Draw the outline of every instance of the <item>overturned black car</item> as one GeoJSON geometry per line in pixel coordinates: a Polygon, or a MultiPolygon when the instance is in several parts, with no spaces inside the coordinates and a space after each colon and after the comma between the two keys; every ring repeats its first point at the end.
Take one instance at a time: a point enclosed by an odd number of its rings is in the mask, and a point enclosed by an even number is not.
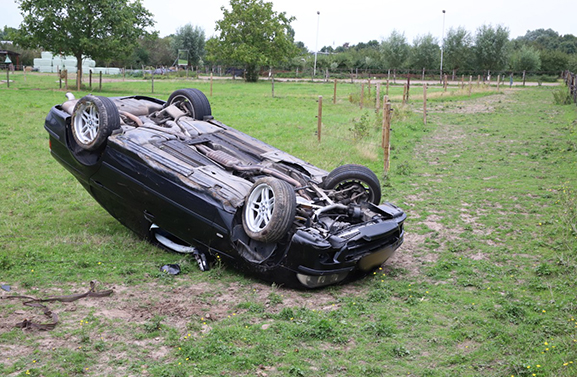
{"type": "Polygon", "coordinates": [[[143,96],[110,98],[88,95],[78,100],[70,94],[64,103],[53,107],[46,118],[45,127],[49,134],[51,153],[113,217],[142,237],[173,251],[193,254],[201,270],[206,270],[217,256],[238,268],[254,273],[260,278],[288,286],[314,288],[340,282],[356,273],[369,271],[385,262],[403,242],[405,213],[390,203],[380,204],[381,192],[379,180],[371,170],[361,165],[342,165],[329,173],[219,122],[212,117],[210,104],[203,93],[195,89],[180,89],[172,93],[166,101],[143,96]]]}

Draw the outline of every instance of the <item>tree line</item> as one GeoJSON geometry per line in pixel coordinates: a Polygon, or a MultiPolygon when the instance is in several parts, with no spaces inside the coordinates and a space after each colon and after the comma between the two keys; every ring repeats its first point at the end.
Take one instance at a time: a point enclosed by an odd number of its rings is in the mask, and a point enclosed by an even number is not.
{"type": "Polygon", "coordinates": [[[19,29],[5,27],[0,32],[0,40],[14,40],[16,44],[2,47],[21,53],[21,64],[30,65],[41,49],[80,56],[87,55],[96,60],[97,65],[133,68],[152,67],[170,67],[182,62],[183,55],[189,69],[211,69],[215,67],[236,67],[244,70],[247,81],[255,81],[261,71],[272,69],[303,75],[312,75],[314,64],[318,75],[359,71],[374,74],[393,71],[439,74],[441,67],[445,73],[470,74],[521,72],[554,76],[567,69],[577,72],[577,37],[570,34],[562,35],[551,29],[530,30],[523,36],[511,40],[508,28],[501,25],[483,25],[473,32],[462,27],[450,28],[441,42],[431,34],[419,36],[409,42],[403,32],[395,30],[382,41],[372,40],[354,45],[346,44],[337,47],[325,46],[318,51],[317,57],[301,42],[294,40],[294,31],[290,24],[295,18],[273,10],[273,3],[262,0],[230,0],[230,10],[222,6],[223,18],[215,23],[216,35],[207,39],[202,28],[188,24],[177,28],[174,34],[164,37],[146,30],[154,24],[153,16],[139,3],[126,0],[108,0],[101,7],[97,1],[86,7],[84,1],[74,0],[63,2],[56,0],[18,0],[24,19],[19,29]]]}

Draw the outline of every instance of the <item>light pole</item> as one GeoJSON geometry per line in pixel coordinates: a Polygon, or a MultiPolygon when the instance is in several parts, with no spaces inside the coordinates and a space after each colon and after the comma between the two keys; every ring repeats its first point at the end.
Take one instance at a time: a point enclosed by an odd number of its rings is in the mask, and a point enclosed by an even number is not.
{"type": "Polygon", "coordinates": [[[318,37],[319,31],[320,15],[320,11],[317,11],[317,32],[316,37],[315,54],[314,63],[313,76],[313,80],[316,75],[317,56],[318,50],[318,37]]]}
{"type": "Polygon", "coordinates": [[[440,71],[440,78],[441,84],[443,81],[443,61],[444,43],[444,39],[445,19],[445,10],[442,10],[443,16],[443,24],[442,33],[441,48],[441,52],[440,71]]]}

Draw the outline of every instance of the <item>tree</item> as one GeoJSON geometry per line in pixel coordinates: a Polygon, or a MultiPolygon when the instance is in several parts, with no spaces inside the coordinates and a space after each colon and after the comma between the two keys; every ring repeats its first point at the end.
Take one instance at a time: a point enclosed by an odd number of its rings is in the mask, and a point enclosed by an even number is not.
{"type": "Polygon", "coordinates": [[[530,45],[539,49],[548,49],[552,50],[557,49],[558,45],[559,45],[560,37],[558,33],[551,29],[536,29],[538,30],[528,31],[524,36],[517,38],[517,40],[530,45]]]}
{"type": "Polygon", "coordinates": [[[198,26],[194,27],[189,23],[182,27],[178,28],[172,41],[172,45],[176,56],[178,56],[179,50],[184,50],[188,51],[188,66],[198,66],[205,54],[205,34],[203,29],[198,26]]]}
{"type": "Polygon", "coordinates": [[[206,47],[211,59],[229,64],[242,64],[246,70],[246,82],[257,82],[260,67],[271,67],[284,61],[288,61],[299,52],[294,42],[294,32],[290,25],[295,18],[286,16],[285,12],[278,13],[272,10],[273,3],[260,0],[230,0],[231,10],[221,7],[223,14],[223,19],[216,22],[217,35],[209,40],[206,47]]]}
{"type": "Polygon", "coordinates": [[[9,27],[5,25],[3,29],[4,30],[0,30],[0,41],[11,41],[16,33],[17,31],[17,29],[10,27],[9,27]]]}
{"type": "Polygon", "coordinates": [[[410,48],[403,33],[400,33],[395,30],[393,30],[390,36],[385,40],[381,44],[381,52],[386,65],[390,68],[394,68],[395,69],[400,68],[405,65],[406,62],[409,55],[410,48]]]}
{"type": "Polygon", "coordinates": [[[82,62],[83,56],[89,56],[96,60],[101,59],[106,60],[130,55],[139,37],[147,33],[146,29],[154,23],[151,13],[143,7],[139,0],[132,1],[126,0],[102,0],[96,1],[74,0],[15,0],[19,5],[23,19],[20,29],[15,39],[18,44],[24,47],[41,47],[46,50],[75,56],[77,60],[77,83],[80,87],[82,72],[82,62]]]}
{"type": "Polygon", "coordinates": [[[557,73],[568,69],[570,59],[570,55],[558,50],[544,50],[540,52],[541,64],[541,70],[545,72],[552,73],[557,73]]]}
{"type": "Polygon", "coordinates": [[[540,55],[539,51],[534,48],[530,46],[524,45],[518,50],[514,51],[512,55],[510,64],[512,69],[517,72],[526,71],[538,71],[541,66],[541,62],[540,55]]]}
{"type": "Polygon", "coordinates": [[[472,44],[472,36],[464,27],[459,27],[456,29],[450,28],[444,40],[444,67],[450,70],[456,70],[466,68],[472,60],[472,52],[471,48],[472,44]]]}
{"type": "Polygon", "coordinates": [[[502,70],[507,66],[509,55],[509,29],[500,25],[494,28],[490,25],[483,25],[477,29],[477,33],[475,37],[475,50],[478,68],[491,71],[502,70]]]}
{"type": "Polygon", "coordinates": [[[414,39],[409,58],[410,64],[412,68],[417,69],[425,68],[426,69],[439,69],[440,49],[436,40],[430,33],[423,36],[419,36],[414,39]]]}

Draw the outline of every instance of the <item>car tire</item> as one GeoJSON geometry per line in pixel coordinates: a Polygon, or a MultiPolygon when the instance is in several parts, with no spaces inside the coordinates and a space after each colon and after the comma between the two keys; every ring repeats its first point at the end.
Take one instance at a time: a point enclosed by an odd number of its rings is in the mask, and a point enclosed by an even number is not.
{"type": "Polygon", "coordinates": [[[276,242],[283,238],[291,228],[296,212],[296,196],[293,187],[286,182],[272,177],[267,177],[257,180],[251,189],[247,197],[243,211],[242,224],[247,235],[254,240],[266,243],[276,242]]]}
{"type": "Polygon", "coordinates": [[[90,151],[95,151],[101,148],[114,130],[120,128],[120,118],[118,110],[113,101],[108,98],[90,95],[81,98],[76,104],[73,111],[71,122],[71,130],[75,141],[83,150],[90,151]]]}
{"type": "Polygon", "coordinates": [[[381,190],[380,183],[375,173],[366,167],[361,165],[352,164],[348,164],[337,167],[327,175],[322,185],[324,189],[330,190],[334,190],[333,198],[338,202],[343,204],[367,202],[375,204],[379,204],[381,199],[381,190]]]}
{"type": "Polygon", "coordinates": [[[204,93],[197,89],[191,88],[180,89],[173,92],[169,97],[164,107],[175,105],[191,117],[198,120],[202,120],[212,115],[210,104],[204,93]]]}

